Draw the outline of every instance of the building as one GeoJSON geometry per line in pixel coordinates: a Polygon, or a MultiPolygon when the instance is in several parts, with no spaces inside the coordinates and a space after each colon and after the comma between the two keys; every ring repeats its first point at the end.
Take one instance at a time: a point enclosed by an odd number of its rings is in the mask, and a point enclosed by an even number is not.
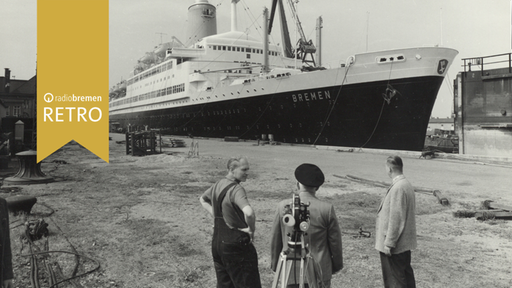
{"type": "Polygon", "coordinates": [[[0,133],[3,135],[14,132],[14,128],[16,123],[21,120],[24,124],[24,134],[23,139],[25,145],[30,145],[32,141],[32,134],[35,129],[36,105],[36,76],[35,76],[28,80],[23,80],[11,78],[11,72],[9,68],[5,68],[5,73],[3,77],[0,76],[0,133]]]}
{"type": "Polygon", "coordinates": [[[459,154],[480,155],[496,157],[512,157],[512,53],[503,54],[474,58],[462,59],[464,63],[464,71],[459,73],[454,82],[455,131],[459,139],[459,154]]]}

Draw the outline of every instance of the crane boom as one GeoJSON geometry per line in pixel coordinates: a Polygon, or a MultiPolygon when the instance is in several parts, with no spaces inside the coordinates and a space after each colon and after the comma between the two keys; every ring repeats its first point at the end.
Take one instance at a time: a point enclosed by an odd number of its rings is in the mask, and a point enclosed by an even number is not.
{"type": "Polygon", "coordinates": [[[273,0],[272,5],[268,28],[268,33],[271,33],[273,21],[278,4],[281,11],[281,20],[282,30],[283,44],[285,51],[286,56],[289,57],[299,58],[306,64],[312,63],[312,66],[315,66],[314,56],[312,55],[316,52],[316,48],[312,41],[313,40],[307,40],[297,13],[293,0],[288,0],[288,4],[289,4],[292,15],[296,23],[297,29],[300,35],[300,39],[298,40],[297,47],[293,53],[291,50],[291,46],[289,38],[289,34],[286,23],[282,0],[273,0]],[[309,55],[311,59],[305,59],[309,55]]]}

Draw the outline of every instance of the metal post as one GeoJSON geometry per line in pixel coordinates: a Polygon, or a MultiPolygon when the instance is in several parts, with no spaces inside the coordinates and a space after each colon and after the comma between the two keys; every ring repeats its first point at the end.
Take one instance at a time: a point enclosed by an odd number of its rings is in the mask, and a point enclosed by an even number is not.
{"type": "Polygon", "coordinates": [[[485,75],[484,74],[484,68],[483,57],[480,58],[481,72],[481,76],[485,75]]]}
{"type": "Polygon", "coordinates": [[[509,58],[509,73],[512,73],[512,53],[510,53],[508,54],[509,58]]]}

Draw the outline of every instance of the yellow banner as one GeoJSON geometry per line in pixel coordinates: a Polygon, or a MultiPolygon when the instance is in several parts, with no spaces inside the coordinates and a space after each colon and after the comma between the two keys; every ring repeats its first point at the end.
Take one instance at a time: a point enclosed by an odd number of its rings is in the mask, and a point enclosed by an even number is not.
{"type": "Polygon", "coordinates": [[[108,18],[109,0],[37,0],[37,163],[42,160],[72,140],[74,140],[105,161],[109,162],[109,145],[108,134],[109,130],[108,99],[108,32],[109,25],[108,18]]]}

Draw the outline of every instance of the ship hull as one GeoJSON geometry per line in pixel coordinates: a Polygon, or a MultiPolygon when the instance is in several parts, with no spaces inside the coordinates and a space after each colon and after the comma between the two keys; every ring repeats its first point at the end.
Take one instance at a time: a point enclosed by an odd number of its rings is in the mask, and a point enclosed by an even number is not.
{"type": "Polygon", "coordinates": [[[318,87],[308,93],[303,90],[289,91],[243,98],[164,109],[111,115],[109,119],[119,127],[156,128],[173,135],[191,135],[201,137],[223,138],[228,136],[243,139],[256,139],[264,135],[273,135],[274,141],[301,144],[421,151],[424,145],[426,131],[436,97],[443,80],[443,76],[423,76],[417,77],[322,87],[318,87]]]}

